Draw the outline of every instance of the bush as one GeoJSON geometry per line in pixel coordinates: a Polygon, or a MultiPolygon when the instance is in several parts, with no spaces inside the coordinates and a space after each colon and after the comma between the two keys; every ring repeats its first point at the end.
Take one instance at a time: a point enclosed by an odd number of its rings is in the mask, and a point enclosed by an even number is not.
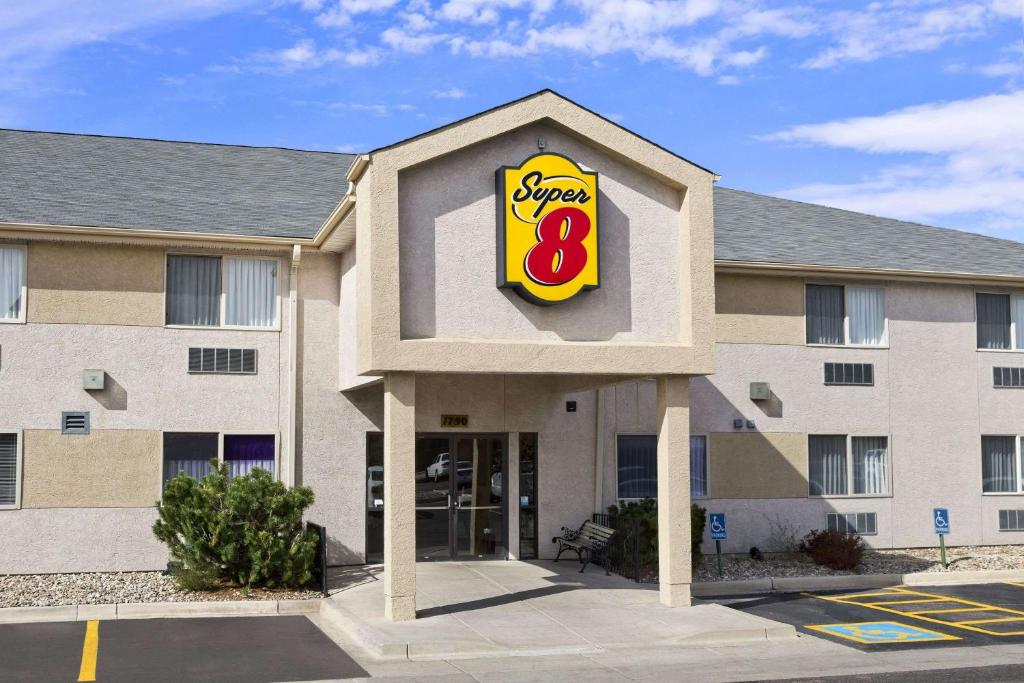
{"type": "Polygon", "coordinates": [[[227,466],[213,461],[211,472],[200,481],[181,473],[168,482],[153,530],[157,538],[167,545],[173,558],[184,564],[184,570],[193,573],[184,580],[202,582],[200,577],[225,579],[247,588],[253,586],[301,586],[312,581],[315,553],[318,540],[317,534],[303,529],[302,514],[314,501],[311,488],[301,486],[288,489],[265,470],[256,467],[250,473],[229,480],[227,466]]]}
{"type": "Polygon", "coordinates": [[[865,551],[866,547],[861,537],[853,533],[843,532],[833,530],[823,531],[814,530],[805,536],[800,544],[800,551],[808,555],[814,563],[838,570],[847,570],[855,568],[860,562],[865,551]]]}
{"type": "MultiPolygon", "coordinates": [[[[621,533],[632,535],[635,519],[639,527],[640,549],[640,566],[651,568],[656,572],[658,563],[658,529],[657,502],[653,499],[647,498],[641,501],[624,503],[621,507],[613,505],[608,508],[608,514],[616,519],[616,524],[621,533]]],[[[703,558],[701,547],[706,522],[705,509],[695,504],[691,504],[691,564],[694,569],[701,565],[703,558]]]]}
{"type": "Polygon", "coordinates": [[[208,570],[202,570],[180,567],[171,571],[171,575],[177,587],[181,590],[195,592],[200,592],[211,591],[217,587],[217,576],[208,570]]]}

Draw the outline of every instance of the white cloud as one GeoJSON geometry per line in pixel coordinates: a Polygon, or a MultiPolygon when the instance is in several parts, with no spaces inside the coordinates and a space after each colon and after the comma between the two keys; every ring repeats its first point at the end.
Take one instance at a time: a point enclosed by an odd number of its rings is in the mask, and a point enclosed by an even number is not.
{"type": "Polygon", "coordinates": [[[386,45],[397,51],[406,53],[419,54],[427,52],[439,43],[444,41],[449,37],[444,34],[422,33],[409,32],[401,28],[393,27],[384,31],[381,35],[381,41],[386,45]]]}
{"type": "Polygon", "coordinates": [[[321,11],[324,6],[323,2],[316,2],[310,3],[306,0],[302,0],[301,5],[306,9],[312,9],[319,12],[315,19],[316,23],[322,27],[335,28],[348,26],[354,17],[361,14],[375,12],[382,12],[392,8],[397,4],[398,0],[335,0],[327,5],[326,11],[321,11]]]}
{"type": "Polygon", "coordinates": [[[433,97],[439,99],[450,99],[457,100],[466,97],[466,93],[461,89],[457,87],[452,87],[444,90],[435,90],[431,93],[433,97]]]}
{"type": "Polygon", "coordinates": [[[290,47],[276,50],[261,51],[238,60],[233,64],[212,66],[209,71],[236,73],[244,71],[263,73],[291,73],[302,70],[315,69],[331,64],[341,64],[354,67],[376,64],[380,58],[379,49],[372,47],[355,47],[345,50],[334,48],[320,49],[312,39],[301,39],[290,47]]]}
{"type": "Polygon", "coordinates": [[[387,117],[397,113],[408,113],[415,112],[417,108],[413,105],[404,103],[395,104],[375,103],[358,103],[339,102],[329,105],[330,109],[355,111],[361,113],[370,114],[380,117],[387,117]]]}
{"type": "Polygon", "coordinates": [[[1024,90],[970,99],[933,103],[897,110],[884,114],[793,127],[761,139],[847,149],[870,154],[889,155],[900,159],[861,181],[835,184],[819,183],[792,188],[783,194],[799,199],[915,220],[934,221],[956,214],[979,213],[989,216],[990,225],[1016,224],[1024,229],[1024,152],[1024,90]]]}

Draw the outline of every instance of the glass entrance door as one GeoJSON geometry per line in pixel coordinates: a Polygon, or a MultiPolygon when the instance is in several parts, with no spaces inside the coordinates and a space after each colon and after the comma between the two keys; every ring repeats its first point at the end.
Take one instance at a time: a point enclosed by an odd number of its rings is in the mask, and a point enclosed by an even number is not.
{"type": "Polygon", "coordinates": [[[503,489],[506,457],[505,437],[460,436],[425,436],[417,438],[416,457],[416,520],[417,558],[421,560],[476,559],[506,559],[506,509],[503,489]]]}
{"type": "Polygon", "coordinates": [[[505,529],[506,523],[503,493],[505,453],[503,438],[483,437],[455,437],[455,447],[457,474],[455,486],[453,557],[460,559],[504,559],[506,555],[505,529]]]}

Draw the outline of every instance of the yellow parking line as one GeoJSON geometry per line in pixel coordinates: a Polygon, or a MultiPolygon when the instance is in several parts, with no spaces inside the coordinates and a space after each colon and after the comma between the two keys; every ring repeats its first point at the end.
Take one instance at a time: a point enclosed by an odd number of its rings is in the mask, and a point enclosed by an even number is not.
{"type": "Polygon", "coordinates": [[[966,608],[955,608],[932,610],[922,610],[911,612],[907,612],[906,614],[910,615],[954,613],[967,612],[992,611],[988,608],[978,607],[968,607],[966,608]]]}
{"type": "Polygon", "coordinates": [[[77,682],[91,682],[96,680],[96,668],[98,649],[98,627],[99,621],[90,619],[87,623],[85,636],[83,646],[79,677],[77,682]]]}
{"type": "Polygon", "coordinates": [[[934,599],[914,599],[910,600],[886,601],[880,601],[868,603],[860,603],[858,604],[873,605],[889,605],[912,604],[947,602],[946,600],[934,599]]]}
{"type": "MultiPolygon", "coordinates": [[[[980,633],[993,636],[1003,636],[1024,635],[1024,631],[999,632],[973,625],[969,622],[947,621],[924,616],[922,611],[915,612],[903,611],[886,606],[887,601],[875,602],[859,602],[850,600],[845,596],[825,596],[803,593],[815,598],[846,605],[857,606],[907,617],[936,624],[980,633]]],[[[981,611],[1004,613],[1024,616],[1024,612],[994,605],[972,601],[961,598],[904,589],[895,587],[891,589],[892,593],[933,599],[925,602],[949,602],[967,605],[981,611]]],[[[1024,621],[1024,619],[1012,618],[1007,621],[1024,621]]]]}
{"type": "Polygon", "coordinates": [[[1006,582],[1005,581],[1006,585],[1010,585],[1024,588],[1024,583],[1018,582],[1006,582]]]}
{"type": "Polygon", "coordinates": [[[1024,621],[1024,617],[1005,617],[1003,618],[998,618],[979,620],[962,621],[957,623],[972,625],[975,624],[998,623],[1020,621],[1024,621]]]}

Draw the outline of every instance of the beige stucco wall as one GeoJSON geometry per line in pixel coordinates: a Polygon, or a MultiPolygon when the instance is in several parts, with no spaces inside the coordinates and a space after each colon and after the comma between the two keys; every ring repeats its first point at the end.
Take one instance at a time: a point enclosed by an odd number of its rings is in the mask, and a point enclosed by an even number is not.
{"type": "Polygon", "coordinates": [[[36,323],[81,323],[85,324],[162,326],[164,321],[164,249],[102,244],[43,242],[30,242],[28,250],[27,269],[28,301],[27,320],[36,323]]]}
{"type": "Polygon", "coordinates": [[[548,125],[532,125],[400,173],[401,336],[408,339],[447,338],[553,341],[678,341],[681,314],[680,277],[677,261],[663,256],[678,253],[681,192],[548,125]],[[598,171],[600,179],[598,202],[601,286],[558,306],[538,306],[526,301],[513,291],[495,287],[496,221],[495,170],[503,165],[518,163],[537,152],[537,138],[545,138],[547,151],[564,154],[586,168],[598,171]]]}
{"type": "Polygon", "coordinates": [[[93,430],[89,435],[65,435],[55,430],[24,430],[22,503],[24,508],[69,507],[145,507],[159,500],[161,476],[161,434],[157,431],[125,430],[93,430]]]}
{"type": "Polygon", "coordinates": [[[807,498],[807,435],[801,433],[770,432],[766,433],[713,433],[707,436],[710,456],[709,495],[715,498],[807,498]]]}
{"type": "Polygon", "coordinates": [[[724,343],[785,344],[804,344],[804,282],[802,278],[724,274],[718,273],[715,279],[716,341],[724,343]]]}

